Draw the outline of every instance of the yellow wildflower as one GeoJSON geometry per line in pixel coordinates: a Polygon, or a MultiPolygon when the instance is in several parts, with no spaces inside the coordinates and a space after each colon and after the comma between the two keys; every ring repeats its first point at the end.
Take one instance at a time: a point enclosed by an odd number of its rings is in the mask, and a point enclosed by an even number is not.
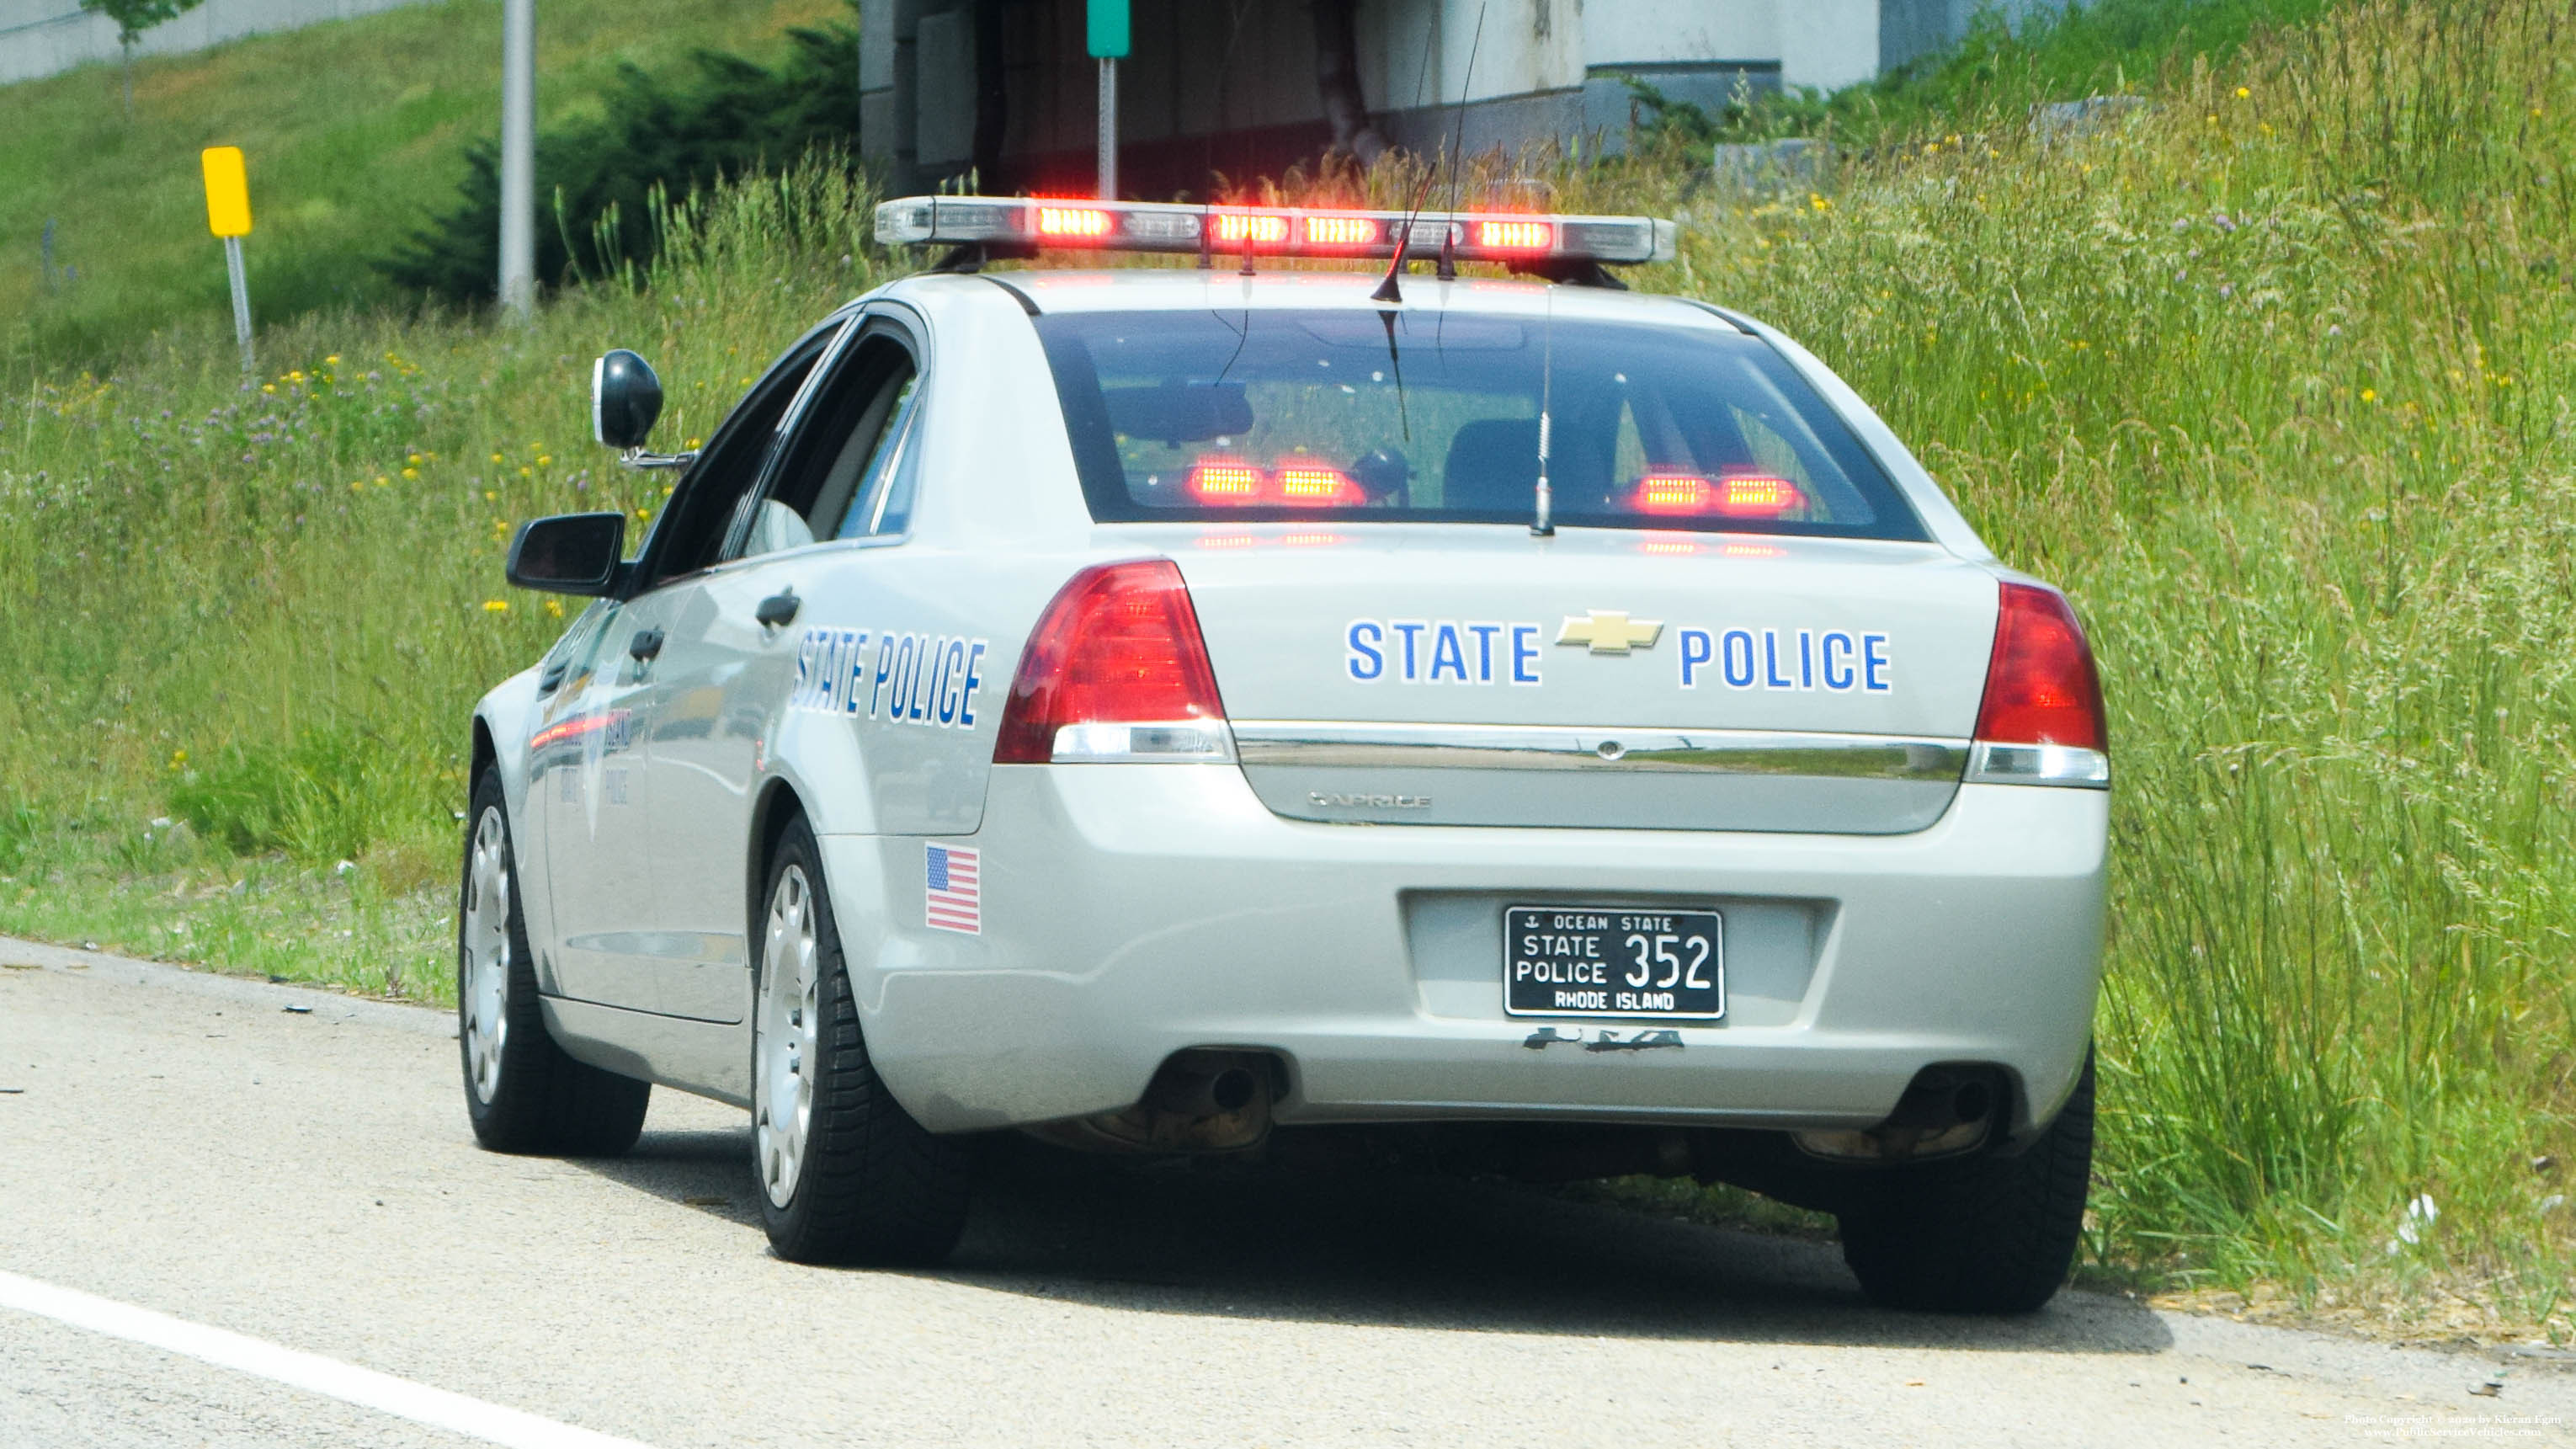
{"type": "Polygon", "coordinates": [[[507,600],[494,599],[485,601],[482,606],[483,610],[488,613],[506,613],[510,606],[507,600]]]}

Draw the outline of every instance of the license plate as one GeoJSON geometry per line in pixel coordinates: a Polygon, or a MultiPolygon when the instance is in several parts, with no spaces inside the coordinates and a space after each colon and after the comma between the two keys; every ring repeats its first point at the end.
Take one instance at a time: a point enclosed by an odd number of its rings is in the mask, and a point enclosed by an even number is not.
{"type": "Polygon", "coordinates": [[[1517,906],[1506,909],[1503,967],[1506,1012],[1518,1016],[1607,1016],[1714,1021],[1724,1016],[1722,916],[1708,911],[1658,911],[1619,907],[1517,906]]]}

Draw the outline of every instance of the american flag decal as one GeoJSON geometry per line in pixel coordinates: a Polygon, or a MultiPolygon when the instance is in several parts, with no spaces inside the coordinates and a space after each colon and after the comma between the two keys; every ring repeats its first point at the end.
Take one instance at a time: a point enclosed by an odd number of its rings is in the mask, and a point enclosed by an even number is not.
{"type": "Polygon", "coordinates": [[[927,845],[925,919],[929,927],[980,935],[980,871],[979,852],[973,849],[933,844],[927,845]]]}

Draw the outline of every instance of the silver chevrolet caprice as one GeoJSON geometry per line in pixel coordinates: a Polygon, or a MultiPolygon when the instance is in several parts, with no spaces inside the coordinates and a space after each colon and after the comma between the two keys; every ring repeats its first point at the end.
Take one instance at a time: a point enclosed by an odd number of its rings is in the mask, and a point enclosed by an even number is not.
{"type": "Polygon", "coordinates": [[[2088,645],[2062,597],[1997,562],[1924,469],[1861,399],[1796,342],[1725,309],[1605,287],[1606,265],[1670,254],[1672,226],[1647,219],[1346,214],[943,198],[888,203],[881,236],[958,247],[941,267],[872,291],[790,345],[697,455],[644,453],[660,390],[641,357],[611,352],[593,378],[599,439],[679,484],[631,560],[617,513],[538,520],[512,546],[513,583],[596,598],[542,659],[479,702],[460,919],[461,1051],[474,1130],[497,1150],[616,1153],[637,1139],[651,1082],[749,1107],[771,1242],[798,1261],[926,1261],[957,1240],[980,1135],[1012,1128],[1074,1149],[1255,1154],[1369,1135],[1437,1165],[1545,1178],[1694,1173],[1837,1214],[1851,1267],[1879,1301],[1969,1312],[2032,1309],[2064,1279],[2086,1198],[2108,802],[2103,710],[2088,645]],[[982,262],[1055,244],[1201,253],[1200,269],[983,272],[982,262]],[[1509,263],[1537,281],[1398,274],[1439,254],[1509,263]],[[1293,270],[1298,255],[1395,257],[1385,273],[1293,270]]]}

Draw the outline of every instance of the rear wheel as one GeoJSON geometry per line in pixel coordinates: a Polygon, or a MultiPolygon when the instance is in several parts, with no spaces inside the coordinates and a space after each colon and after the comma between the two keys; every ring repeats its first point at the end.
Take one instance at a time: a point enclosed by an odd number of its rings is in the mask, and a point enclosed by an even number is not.
{"type": "Polygon", "coordinates": [[[1958,1313],[2026,1313],[2043,1306],[2066,1279],[2079,1241],[2088,1189],[2094,1126],[2095,1073],[2089,1053],[2077,1086],[2051,1126],[2021,1152],[1889,1171],[1860,1186],[1838,1217],[1845,1258],[1870,1298],[1884,1306],[1958,1313]]]}
{"type": "Polygon", "coordinates": [[[499,773],[488,765],[477,779],[472,797],[460,892],[457,987],[460,1055],[468,1114],[478,1140],[487,1149],[511,1153],[612,1156],[630,1149],[640,1134],[649,1101],[650,1084],[600,1070],[568,1057],[545,1030],[519,896],[514,856],[499,773]]]}
{"type": "Polygon", "coordinates": [[[789,823],[770,866],[755,1008],[753,1054],[754,1144],[765,1226],[777,1255],[796,1262],[918,1264],[939,1261],[951,1251],[964,1226],[968,1196],[968,1157],[961,1143],[930,1134],[903,1109],[874,1071],[851,992],[814,838],[803,819],[789,823]]]}

